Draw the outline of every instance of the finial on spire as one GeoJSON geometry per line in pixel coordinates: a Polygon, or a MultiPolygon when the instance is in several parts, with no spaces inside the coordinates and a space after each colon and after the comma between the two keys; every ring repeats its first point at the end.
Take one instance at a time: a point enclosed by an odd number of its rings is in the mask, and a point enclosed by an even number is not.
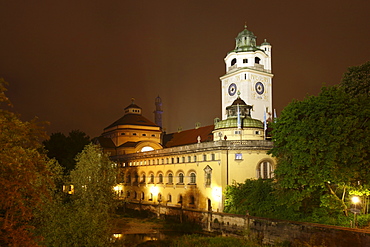
{"type": "Polygon", "coordinates": [[[239,90],[237,92],[238,97],[240,97],[240,93],[241,94],[239,90]]]}
{"type": "Polygon", "coordinates": [[[134,104],[135,99],[133,98],[131,98],[131,104],[134,104]]]}
{"type": "Polygon", "coordinates": [[[244,28],[247,29],[247,25],[245,21],[245,23],[244,28]]]}

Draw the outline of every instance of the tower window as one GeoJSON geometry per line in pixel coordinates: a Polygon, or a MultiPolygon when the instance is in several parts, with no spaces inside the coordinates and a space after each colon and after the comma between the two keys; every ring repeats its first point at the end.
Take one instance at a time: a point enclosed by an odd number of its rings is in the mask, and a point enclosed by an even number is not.
{"type": "Polygon", "coordinates": [[[231,65],[231,66],[235,65],[237,61],[235,57],[233,60],[232,58],[231,65]]]}
{"type": "Polygon", "coordinates": [[[243,59],[243,63],[248,63],[248,59],[243,59]]]}
{"type": "Polygon", "coordinates": [[[257,57],[255,57],[255,63],[258,64],[259,64],[261,59],[257,57]]]}

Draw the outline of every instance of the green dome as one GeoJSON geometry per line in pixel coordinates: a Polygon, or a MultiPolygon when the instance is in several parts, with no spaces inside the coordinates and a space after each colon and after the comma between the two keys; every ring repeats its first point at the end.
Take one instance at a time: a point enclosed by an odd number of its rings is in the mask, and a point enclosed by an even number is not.
{"type": "MultiPolygon", "coordinates": [[[[230,128],[238,128],[238,119],[233,117],[234,118],[229,118],[225,120],[222,120],[216,123],[215,126],[215,130],[219,129],[230,128]]],[[[260,121],[256,119],[253,119],[249,117],[247,117],[241,119],[241,128],[258,128],[263,129],[263,123],[260,121]]]]}
{"type": "Polygon", "coordinates": [[[236,40],[236,46],[234,51],[237,52],[254,51],[259,50],[259,49],[256,44],[256,40],[257,38],[254,34],[254,33],[246,29],[247,27],[248,26],[244,26],[244,30],[239,33],[235,40],[236,40]]]}

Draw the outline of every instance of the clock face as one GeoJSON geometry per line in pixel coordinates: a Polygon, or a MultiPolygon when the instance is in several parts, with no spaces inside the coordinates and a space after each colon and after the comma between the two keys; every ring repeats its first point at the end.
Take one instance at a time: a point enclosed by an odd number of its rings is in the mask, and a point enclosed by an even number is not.
{"type": "Polygon", "coordinates": [[[234,83],[230,84],[230,85],[228,89],[228,92],[230,96],[236,95],[235,94],[237,90],[237,87],[235,83],[234,83]]]}
{"type": "Polygon", "coordinates": [[[258,94],[261,95],[264,93],[264,86],[261,82],[257,82],[255,85],[255,89],[258,94]]]}

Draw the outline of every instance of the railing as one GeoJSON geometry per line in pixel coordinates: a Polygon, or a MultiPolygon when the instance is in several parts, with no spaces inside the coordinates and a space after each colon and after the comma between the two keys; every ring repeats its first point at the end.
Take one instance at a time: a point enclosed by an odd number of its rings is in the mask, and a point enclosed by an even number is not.
{"type": "Polygon", "coordinates": [[[263,150],[270,150],[273,146],[273,142],[266,140],[235,140],[229,141],[221,140],[219,141],[215,141],[199,143],[176,147],[161,149],[145,152],[135,153],[122,155],[110,156],[114,160],[119,160],[124,158],[129,159],[152,157],[166,156],[176,154],[194,152],[209,151],[217,149],[237,149],[258,150],[262,149],[263,150]]]}

